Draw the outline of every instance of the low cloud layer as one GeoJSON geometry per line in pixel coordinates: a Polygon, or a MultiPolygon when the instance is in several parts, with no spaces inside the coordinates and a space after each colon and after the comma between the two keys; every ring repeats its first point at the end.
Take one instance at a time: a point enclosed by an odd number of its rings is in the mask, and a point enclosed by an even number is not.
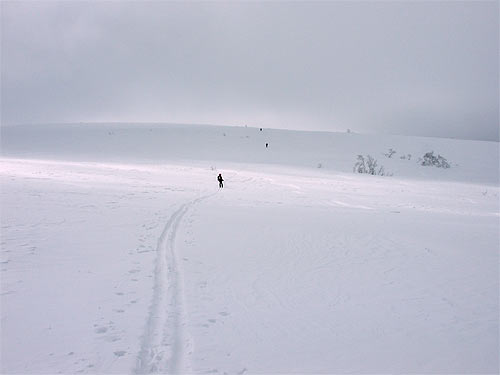
{"type": "Polygon", "coordinates": [[[492,140],[498,141],[499,112],[498,2],[297,2],[258,3],[102,2],[1,2],[1,96],[2,123],[104,121],[203,123],[315,130],[374,132],[492,140]]]}

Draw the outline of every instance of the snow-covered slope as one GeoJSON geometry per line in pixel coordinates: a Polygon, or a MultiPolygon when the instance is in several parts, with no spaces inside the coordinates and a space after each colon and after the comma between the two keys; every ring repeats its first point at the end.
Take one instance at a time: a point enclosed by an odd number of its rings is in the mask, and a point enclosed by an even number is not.
{"type": "Polygon", "coordinates": [[[372,135],[299,132],[246,128],[103,124],[2,128],[1,190],[1,372],[6,373],[347,373],[498,373],[499,218],[498,143],[372,135]],[[372,154],[393,176],[371,176],[351,173],[357,154],[372,154]],[[453,166],[446,170],[418,165],[416,159],[430,150],[445,156],[453,166]],[[218,190],[216,174],[224,175],[225,188],[218,190]],[[383,155],[390,147],[398,152],[390,159],[383,155]],[[412,153],[411,160],[399,158],[412,153]]]}
{"type": "Polygon", "coordinates": [[[497,185],[499,178],[499,148],[497,142],[469,141],[449,139],[344,133],[312,132],[236,127],[139,124],[70,124],[66,125],[41,125],[2,127],[1,142],[2,155],[12,157],[94,161],[136,162],[157,163],[172,162],[204,165],[208,162],[295,166],[316,169],[319,165],[326,170],[351,173],[358,154],[373,156],[386,171],[398,177],[421,178],[475,182],[484,182],[497,185]],[[419,166],[417,162],[424,154],[433,151],[447,158],[453,168],[446,170],[419,166]],[[390,159],[383,155],[391,148],[397,151],[390,159]]]}

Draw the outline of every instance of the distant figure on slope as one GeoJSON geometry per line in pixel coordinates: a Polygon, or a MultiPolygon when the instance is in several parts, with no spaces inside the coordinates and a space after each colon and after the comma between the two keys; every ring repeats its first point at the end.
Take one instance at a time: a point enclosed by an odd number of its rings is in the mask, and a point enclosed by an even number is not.
{"type": "Polygon", "coordinates": [[[268,148],[268,143],[265,144],[266,148],[268,148]]]}
{"type": "Polygon", "coordinates": [[[223,181],[224,181],[220,173],[217,178],[217,179],[219,183],[219,188],[223,188],[223,181]]]}

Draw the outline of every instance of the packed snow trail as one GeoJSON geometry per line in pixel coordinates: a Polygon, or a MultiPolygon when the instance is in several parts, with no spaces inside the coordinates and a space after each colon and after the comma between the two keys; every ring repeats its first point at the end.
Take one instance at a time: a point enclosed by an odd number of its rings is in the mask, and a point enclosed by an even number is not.
{"type": "Polygon", "coordinates": [[[184,304],[183,281],[182,272],[179,267],[175,246],[175,240],[179,224],[190,207],[217,193],[215,193],[195,199],[182,205],[171,215],[158,241],[155,273],[154,292],[143,341],[137,362],[136,373],[142,374],[147,373],[183,373],[190,372],[189,364],[187,358],[192,345],[189,338],[183,328],[186,324],[186,313],[184,304]]]}

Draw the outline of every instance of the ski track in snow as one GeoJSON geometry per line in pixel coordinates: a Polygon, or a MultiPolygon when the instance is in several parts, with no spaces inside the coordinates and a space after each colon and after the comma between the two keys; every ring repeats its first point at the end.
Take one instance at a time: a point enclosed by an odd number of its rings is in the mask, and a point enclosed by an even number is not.
{"type": "Polygon", "coordinates": [[[158,255],[156,260],[154,290],[153,297],[143,339],[136,366],[135,373],[139,374],[158,373],[190,373],[188,359],[192,345],[184,329],[186,322],[186,314],[184,300],[182,271],[178,266],[175,244],[176,235],[179,225],[187,211],[194,205],[205,199],[210,198],[213,194],[200,197],[182,205],[171,215],[158,241],[157,250],[158,255]]]}

